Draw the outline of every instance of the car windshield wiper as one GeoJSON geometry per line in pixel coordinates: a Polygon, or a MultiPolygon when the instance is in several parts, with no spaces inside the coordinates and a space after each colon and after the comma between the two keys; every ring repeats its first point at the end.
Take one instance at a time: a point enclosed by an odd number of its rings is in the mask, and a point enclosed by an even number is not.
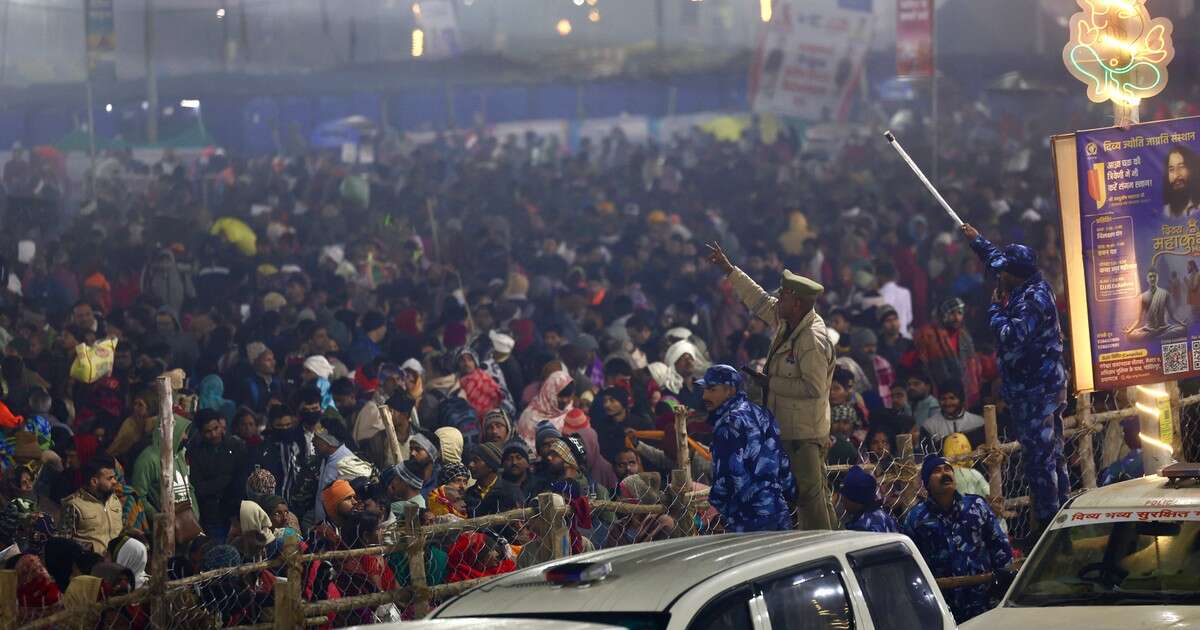
{"type": "Polygon", "coordinates": [[[1088,605],[1110,605],[1128,603],[1200,603],[1200,592],[1177,593],[1138,591],[1105,591],[1074,595],[1029,595],[1016,597],[1012,600],[1015,605],[1036,607],[1088,605]]]}

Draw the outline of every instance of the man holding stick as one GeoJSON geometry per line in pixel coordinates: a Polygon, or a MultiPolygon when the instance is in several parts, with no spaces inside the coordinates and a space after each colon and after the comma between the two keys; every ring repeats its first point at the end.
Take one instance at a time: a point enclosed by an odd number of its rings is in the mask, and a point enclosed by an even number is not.
{"type": "Polygon", "coordinates": [[[835,529],[837,522],[830,500],[824,466],[829,443],[830,427],[829,393],[834,367],[834,351],[823,320],[814,310],[816,299],[825,290],[819,283],[785,270],[782,275],[778,298],[769,294],[744,272],[731,263],[718,243],[708,244],[711,262],[725,273],[738,297],[754,314],[776,330],[766,362],[765,373],[750,374],[763,389],[763,401],[778,421],[784,449],[790,460],[797,486],[795,505],[799,530],[835,529]]]}
{"type": "Polygon", "coordinates": [[[1038,525],[1030,535],[1033,542],[1065,502],[1070,488],[1063,448],[1063,414],[1066,397],[1066,373],[1062,360],[1063,344],[1055,296],[1038,269],[1034,252],[1025,245],[1011,244],[1000,250],[968,223],[960,228],[975,252],[997,275],[998,281],[989,310],[989,325],[995,337],[999,367],[1002,378],[1002,396],[1009,409],[1022,449],[1023,472],[1030,485],[1033,512],[1038,525]]]}

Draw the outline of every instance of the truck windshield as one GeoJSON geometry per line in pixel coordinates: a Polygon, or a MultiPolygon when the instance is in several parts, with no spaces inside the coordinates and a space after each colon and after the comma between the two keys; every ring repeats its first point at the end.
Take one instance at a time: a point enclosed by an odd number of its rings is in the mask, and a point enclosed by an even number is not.
{"type": "Polygon", "coordinates": [[[1114,522],[1066,527],[1049,531],[1020,575],[1007,604],[1017,606],[1150,605],[1168,603],[1200,604],[1200,521],[1118,521],[1114,522]]]}

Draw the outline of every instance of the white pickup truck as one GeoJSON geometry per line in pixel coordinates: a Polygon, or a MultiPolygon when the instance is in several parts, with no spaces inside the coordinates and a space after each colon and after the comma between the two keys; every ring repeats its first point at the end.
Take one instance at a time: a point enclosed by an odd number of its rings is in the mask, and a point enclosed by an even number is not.
{"type": "Polygon", "coordinates": [[[442,604],[430,619],[472,618],[487,627],[488,620],[528,619],[561,624],[587,622],[634,630],[835,629],[939,630],[957,628],[928,569],[913,543],[904,535],[822,531],[716,535],[678,539],[606,549],[510,573],[488,581],[442,604]]]}
{"type": "Polygon", "coordinates": [[[965,623],[962,628],[972,630],[1085,628],[1089,630],[1165,629],[1176,630],[1200,630],[1200,464],[1175,464],[1164,469],[1161,475],[1152,475],[1088,491],[1068,502],[1056,516],[1029,556],[1002,602],[996,608],[965,623]]]}

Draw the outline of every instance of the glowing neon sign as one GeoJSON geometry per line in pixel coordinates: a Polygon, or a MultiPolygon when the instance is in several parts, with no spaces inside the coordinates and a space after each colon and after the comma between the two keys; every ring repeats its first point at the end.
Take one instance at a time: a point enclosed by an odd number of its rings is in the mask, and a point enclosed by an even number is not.
{"type": "Polygon", "coordinates": [[[1064,64],[1073,76],[1088,86],[1088,98],[1097,104],[1110,100],[1118,105],[1135,106],[1143,99],[1156,95],[1164,89],[1168,81],[1167,66],[1174,57],[1171,20],[1161,17],[1152,19],[1144,5],[1145,0],[1076,0],[1082,11],[1075,14],[1070,21],[1071,39],[1063,50],[1064,64]]]}

